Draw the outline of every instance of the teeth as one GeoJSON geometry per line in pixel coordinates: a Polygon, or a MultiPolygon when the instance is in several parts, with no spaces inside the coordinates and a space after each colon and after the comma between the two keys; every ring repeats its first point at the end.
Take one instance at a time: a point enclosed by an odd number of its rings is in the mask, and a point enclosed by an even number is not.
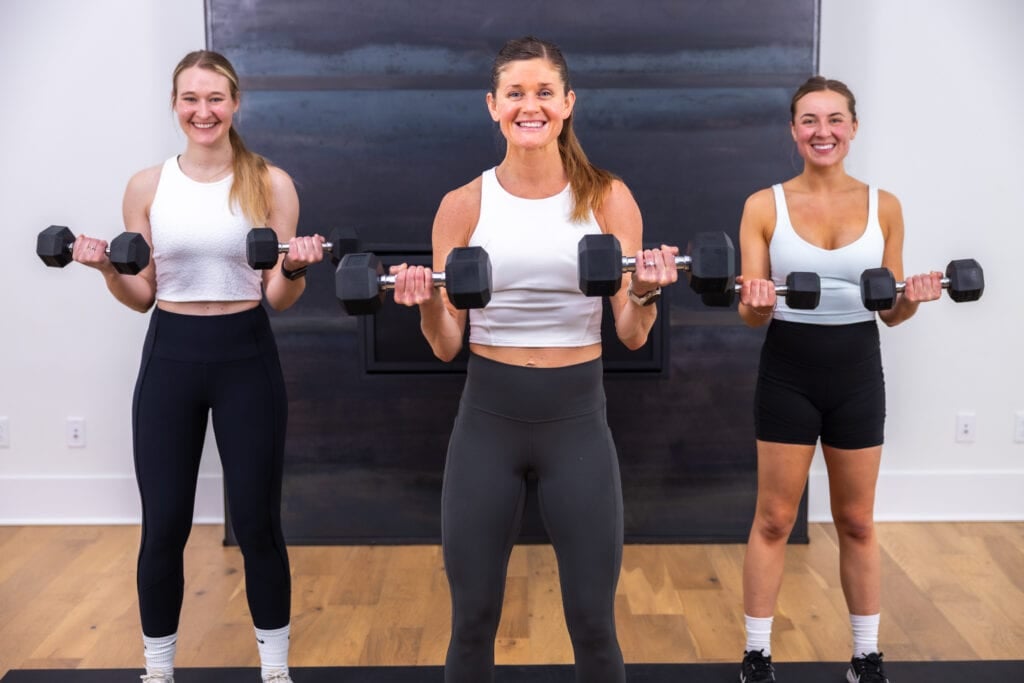
{"type": "Polygon", "coordinates": [[[217,123],[213,122],[211,123],[193,123],[193,125],[199,128],[205,129],[212,128],[217,123]]]}
{"type": "Polygon", "coordinates": [[[535,122],[532,121],[528,122],[520,122],[516,124],[521,127],[532,128],[538,128],[543,127],[544,123],[542,122],[535,122]]]}
{"type": "Polygon", "coordinates": [[[814,149],[820,150],[823,151],[832,149],[836,146],[833,144],[826,144],[822,145],[812,145],[814,149]]]}

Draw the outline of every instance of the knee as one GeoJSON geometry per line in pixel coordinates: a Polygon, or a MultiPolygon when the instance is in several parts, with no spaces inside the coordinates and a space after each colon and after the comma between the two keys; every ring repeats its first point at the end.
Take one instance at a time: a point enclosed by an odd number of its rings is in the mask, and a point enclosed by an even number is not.
{"type": "Polygon", "coordinates": [[[146,515],[143,524],[143,535],[139,554],[144,557],[155,558],[155,557],[180,558],[185,548],[191,529],[191,514],[187,517],[166,515],[146,515]]]}
{"type": "Polygon", "coordinates": [[[869,542],[874,536],[874,521],[871,511],[851,510],[833,510],[833,518],[837,533],[842,539],[858,543],[869,542]]]}
{"type": "Polygon", "coordinates": [[[759,506],[754,523],[754,531],[761,539],[771,543],[787,541],[791,533],[797,517],[797,510],[788,505],[771,505],[759,506]]]}
{"type": "Polygon", "coordinates": [[[615,630],[614,615],[603,613],[597,610],[583,610],[565,608],[565,616],[569,633],[574,649],[580,652],[604,652],[608,646],[617,642],[615,630]]]}
{"type": "Polygon", "coordinates": [[[283,538],[280,523],[274,519],[267,509],[248,513],[232,511],[232,526],[236,539],[243,554],[253,551],[260,552],[276,546],[279,538],[283,538]]]}
{"type": "Polygon", "coordinates": [[[464,601],[457,601],[454,609],[452,627],[452,639],[464,645],[493,643],[497,633],[497,629],[500,618],[500,606],[478,601],[464,601]]]}

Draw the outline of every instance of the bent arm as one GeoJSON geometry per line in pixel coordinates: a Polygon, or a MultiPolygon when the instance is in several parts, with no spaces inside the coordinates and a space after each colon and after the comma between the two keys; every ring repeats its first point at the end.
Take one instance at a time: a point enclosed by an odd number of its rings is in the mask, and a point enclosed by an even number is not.
{"type": "MultiPolygon", "coordinates": [[[[126,231],[140,233],[153,251],[151,226],[149,219],[149,210],[159,182],[161,167],[157,166],[141,171],[131,178],[126,188],[122,206],[123,219],[126,231]]],[[[143,313],[149,310],[155,302],[156,288],[156,277],[154,259],[141,271],[135,275],[119,274],[107,258],[102,264],[96,266],[104,276],[106,286],[113,296],[120,302],[133,310],[143,313]]]]}
{"type": "MultiPolygon", "coordinates": [[[[468,246],[469,238],[479,217],[480,203],[480,179],[447,194],[443,199],[436,214],[432,231],[433,266],[435,272],[443,272],[448,254],[453,248],[468,246]]],[[[453,307],[449,301],[445,289],[430,287],[430,297],[419,304],[421,316],[421,330],[436,357],[446,362],[450,361],[461,351],[468,312],[453,307]]]]}
{"type": "MultiPolygon", "coordinates": [[[[295,238],[299,214],[299,200],[292,180],[286,172],[276,167],[268,168],[271,191],[271,207],[268,223],[275,231],[280,242],[289,243],[295,238]]],[[[307,264],[292,264],[289,258],[292,254],[290,249],[288,254],[281,254],[276,267],[263,271],[263,284],[267,302],[276,311],[284,311],[296,302],[305,289],[305,277],[290,280],[285,277],[281,269],[282,264],[294,271],[307,264]]],[[[322,249],[320,255],[322,259],[322,249]]]]}
{"type": "Polygon", "coordinates": [[[769,188],[753,193],[746,201],[741,219],[739,235],[742,274],[736,281],[742,285],[738,312],[744,323],[751,327],[758,327],[770,322],[777,301],[772,280],[769,247],[771,234],[775,221],[774,195],[769,188]]]}

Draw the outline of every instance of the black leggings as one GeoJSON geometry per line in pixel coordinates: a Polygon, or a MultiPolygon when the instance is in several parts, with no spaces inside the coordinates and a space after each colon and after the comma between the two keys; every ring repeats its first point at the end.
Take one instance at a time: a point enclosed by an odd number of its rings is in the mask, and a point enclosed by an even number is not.
{"type": "Polygon", "coordinates": [[[557,557],[565,615],[575,655],[577,681],[592,683],[623,683],[626,674],[615,631],[614,599],[621,563],[623,536],[622,495],[616,451],[606,418],[601,360],[563,368],[527,368],[497,363],[475,355],[470,358],[466,384],[447,454],[443,488],[442,537],[444,560],[452,597],[452,631],[445,668],[446,683],[482,683],[493,680],[495,639],[501,612],[508,559],[520,529],[528,473],[536,473],[541,513],[557,557]]]}
{"type": "Polygon", "coordinates": [[[256,628],[277,629],[290,623],[290,577],[288,559],[280,521],[282,470],[287,407],[284,383],[273,336],[265,310],[260,306],[241,313],[218,316],[179,315],[156,309],[152,316],[135,391],[133,417],[135,466],[142,504],[142,535],[138,561],[137,582],[143,633],[152,638],[176,633],[184,588],[183,553],[191,528],[199,465],[210,411],[224,473],[231,520],[244,559],[247,599],[256,628]]]}

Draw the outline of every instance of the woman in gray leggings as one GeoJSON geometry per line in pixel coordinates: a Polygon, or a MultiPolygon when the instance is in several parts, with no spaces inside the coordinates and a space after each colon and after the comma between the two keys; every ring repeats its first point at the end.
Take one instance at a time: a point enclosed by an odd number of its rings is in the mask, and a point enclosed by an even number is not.
{"type": "MultiPolygon", "coordinates": [[[[507,42],[494,62],[487,106],[508,144],[503,162],[443,197],[433,227],[434,266],[440,270],[453,247],[480,246],[490,255],[493,276],[492,298],[486,307],[469,313],[471,353],[466,384],[447,454],[442,505],[442,542],[452,599],[452,631],[445,669],[446,683],[477,683],[493,680],[495,638],[500,617],[508,558],[519,531],[528,474],[537,476],[541,511],[557,557],[566,619],[575,654],[577,681],[619,683],[626,679],[614,623],[614,593],[620,569],[623,529],[622,500],[616,451],[606,419],[600,337],[602,300],[583,296],[577,284],[577,245],[583,234],[615,234],[626,254],[636,254],[638,269],[611,300],[618,338],[631,350],[643,346],[654,322],[659,288],[676,280],[675,247],[642,250],[642,216],[628,188],[615,176],[590,164],[573,133],[572,114],[575,101],[564,58],[555,45],[529,37],[507,42]]],[[[450,361],[461,349],[467,314],[450,306],[444,293],[432,286],[430,268],[396,266],[396,302],[420,308],[422,330],[437,357],[450,361]]]]}

